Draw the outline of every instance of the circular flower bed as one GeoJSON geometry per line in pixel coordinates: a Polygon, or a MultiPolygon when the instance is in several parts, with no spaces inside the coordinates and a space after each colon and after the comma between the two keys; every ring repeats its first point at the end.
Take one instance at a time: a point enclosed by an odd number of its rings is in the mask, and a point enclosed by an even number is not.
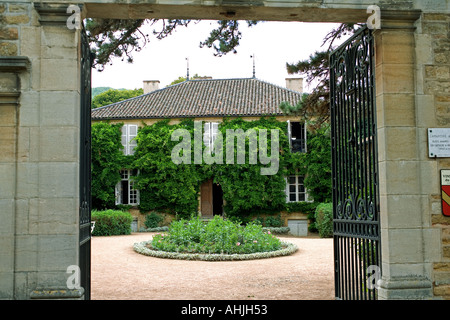
{"type": "Polygon", "coordinates": [[[238,223],[234,223],[217,216],[206,224],[198,218],[194,218],[188,221],[184,220],[176,221],[171,224],[168,233],[154,235],[152,240],[134,244],[134,250],[139,253],[155,257],[165,258],[195,260],[217,261],[224,260],[243,260],[267,258],[291,254],[298,250],[297,246],[291,243],[287,243],[283,242],[268,231],[262,229],[261,225],[253,223],[242,226],[238,223]]]}
{"type": "Polygon", "coordinates": [[[151,240],[133,244],[133,249],[138,253],[149,256],[163,258],[189,260],[216,261],[250,260],[268,258],[291,255],[299,249],[295,244],[284,242],[282,242],[282,248],[276,251],[251,253],[247,254],[236,254],[192,253],[171,252],[155,250],[151,246],[151,240]]]}

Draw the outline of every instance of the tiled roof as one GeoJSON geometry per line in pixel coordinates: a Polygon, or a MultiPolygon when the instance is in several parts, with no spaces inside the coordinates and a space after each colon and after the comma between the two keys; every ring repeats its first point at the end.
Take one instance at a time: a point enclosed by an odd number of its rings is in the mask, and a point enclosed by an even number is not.
{"type": "Polygon", "coordinates": [[[188,117],[231,116],[248,116],[281,115],[280,103],[286,101],[294,105],[300,100],[302,93],[291,90],[253,78],[243,79],[211,79],[189,80],[130,99],[98,108],[92,110],[92,120],[113,119],[173,118],[188,117]]]}

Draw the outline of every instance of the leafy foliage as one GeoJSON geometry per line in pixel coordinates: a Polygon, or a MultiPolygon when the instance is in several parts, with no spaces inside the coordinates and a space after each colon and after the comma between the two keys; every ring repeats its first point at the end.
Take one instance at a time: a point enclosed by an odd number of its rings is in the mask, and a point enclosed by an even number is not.
{"type": "Polygon", "coordinates": [[[107,210],[101,211],[93,210],[91,214],[91,220],[95,222],[95,227],[93,233],[94,236],[100,236],[123,235],[127,235],[131,233],[131,223],[133,219],[130,213],[118,210],[107,210]]]}
{"type": "MultiPolygon", "coordinates": [[[[204,41],[200,43],[200,47],[206,46],[209,48],[213,48],[215,52],[214,56],[222,56],[230,52],[236,53],[237,52],[236,48],[239,44],[243,34],[239,30],[239,21],[233,20],[221,20],[217,22],[219,26],[215,29],[210,32],[210,36],[204,41]]],[[[246,22],[249,27],[257,24],[259,22],[250,20],[246,22]]]]}
{"type": "Polygon", "coordinates": [[[315,84],[315,87],[310,94],[305,95],[303,99],[296,106],[292,106],[285,104],[281,105],[282,110],[288,114],[300,115],[304,119],[308,119],[312,129],[320,126],[329,121],[330,113],[330,104],[329,97],[330,93],[329,72],[329,55],[336,47],[335,42],[346,36],[353,34],[361,25],[359,24],[342,24],[331,30],[326,36],[323,41],[322,46],[327,45],[326,49],[311,54],[309,58],[305,60],[301,60],[295,63],[286,63],[287,72],[290,74],[295,74],[297,73],[306,75],[306,80],[308,84],[315,84]]]}
{"type": "MultiPolygon", "coordinates": [[[[287,127],[285,122],[280,122],[273,117],[263,118],[253,121],[245,121],[239,118],[231,119],[226,118],[219,126],[219,130],[225,138],[227,130],[242,130],[279,129],[279,171],[273,175],[261,175],[261,168],[268,166],[258,162],[254,164],[249,163],[249,140],[245,143],[246,157],[244,164],[212,163],[193,164],[193,162],[176,164],[171,160],[172,151],[179,141],[172,141],[171,136],[176,129],[186,129],[191,138],[191,148],[194,148],[195,125],[193,120],[187,119],[177,124],[169,124],[169,120],[159,121],[152,125],[145,125],[138,130],[137,145],[134,156],[124,156],[121,151],[120,136],[120,124],[97,123],[93,125],[93,175],[93,200],[93,205],[97,208],[114,208],[114,186],[120,179],[119,170],[124,168],[131,169],[138,169],[140,173],[135,179],[135,187],[140,190],[140,203],[139,207],[142,212],[155,211],[172,213],[185,218],[197,213],[199,205],[198,198],[201,183],[212,178],[214,183],[220,184],[223,192],[223,198],[226,204],[224,209],[229,219],[244,222],[250,221],[251,217],[260,214],[275,214],[285,209],[292,211],[313,212],[309,204],[286,204],[285,185],[285,175],[294,173],[307,175],[304,184],[316,201],[323,201],[331,196],[329,145],[329,138],[326,134],[326,130],[318,131],[308,139],[308,153],[290,153],[287,135],[287,127]]],[[[226,139],[224,139],[223,154],[226,154],[226,139]]],[[[235,143],[235,155],[239,146],[235,143]]]]}
{"type": "MultiPolygon", "coordinates": [[[[279,161],[279,171],[274,175],[261,175],[261,168],[267,166],[259,163],[250,165],[248,152],[246,152],[246,160],[245,164],[223,165],[213,165],[214,177],[214,182],[219,183],[223,191],[223,197],[226,202],[224,209],[228,216],[237,216],[242,219],[258,213],[273,213],[281,211],[284,207],[286,197],[284,192],[286,184],[285,179],[286,156],[290,154],[286,123],[278,121],[273,117],[250,121],[245,121],[242,119],[224,119],[223,123],[219,126],[219,129],[225,137],[226,130],[234,130],[241,129],[245,132],[250,129],[254,129],[257,133],[260,129],[279,129],[279,144],[280,148],[279,161]]],[[[247,139],[245,147],[247,151],[249,150],[248,141],[247,139]]],[[[268,144],[270,145],[270,135],[268,135],[268,144]]],[[[224,153],[226,146],[224,142],[224,153]]],[[[237,145],[235,149],[237,153],[237,145]]]]}
{"type": "Polygon", "coordinates": [[[120,179],[120,171],[126,161],[122,151],[123,147],[121,143],[121,130],[122,124],[112,124],[100,122],[92,124],[92,149],[91,153],[92,157],[91,163],[92,177],[91,187],[92,193],[92,206],[97,209],[108,208],[113,208],[115,203],[115,186],[120,179]]]}
{"type": "Polygon", "coordinates": [[[175,252],[204,253],[239,254],[248,253],[274,251],[281,248],[281,244],[280,240],[268,232],[264,232],[261,226],[257,224],[251,223],[244,226],[229,220],[225,220],[218,216],[216,216],[206,224],[197,217],[187,220],[182,219],[174,222],[170,225],[168,234],[163,234],[155,235],[151,243],[152,247],[159,250],[175,252]]]}
{"type": "Polygon", "coordinates": [[[155,212],[150,212],[152,213],[147,214],[145,218],[145,223],[146,228],[155,228],[160,227],[160,225],[164,219],[161,215],[155,212]]]}
{"type": "Polygon", "coordinates": [[[319,232],[319,236],[323,238],[330,237],[332,237],[333,233],[333,210],[332,203],[322,203],[317,206],[317,207],[315,215],[316,215],[316,228],[317,228],[319,232]]]}
{"type": "Polygon", "coordinates": [[[121,101],[135,97],[143,94],[143,88],[131,90],[125,89],[110,89],[101,93],[97,94],[92,100],[92,109],[104,106],[121,101]]]}
{"type": "Polygon", "coordinates": [[[140,209],[143,211],[158,210],[163,211],[167,210],[172,213],[188,216],[198,211],[198,191],[200,183],[203,179],[202,170],[195,165],[185,164],[175,164],[171,158],[171,152],[177,142],[171,140],[171,135],[174,130],[179,129],[185,129],[190,131],[193,140],[194,124],[192,120],[186,120],[178,124],[170,125],[168,120],[164,120],[151,125],[145,125],[139,129],[137,137],[137,146],[135,150],[135,160],[133,163],[133,167],[140,170],[140,174],[136,179],[136,188],[140,190],[140,209]]]}
{"type": "MultiPolygon", "coordinates": [[[[172,85],[180,83],[185,81],[188,79],[185,77],[181,76],[171,82],[167,87],[171,86],[172,85]]],[[[206,76],[200,76],[196,73],[195,75],[190,77],[191,80],[200,79],[206,78],[206,76]]]]}
{"type": "MultiPolygon", "coordinates": [[[[159,28],[152,31],[153,35],[157,39],[163,39],[169,36],[179,27],[187,27],[192,21],[197,22],[200,20],[180,19],[150,19],[146,20],[142,19],[135,20],[123,19],[97,19],[86,19],[86,28],[91,46],[91,50],[95,56],[93,66],[100,71],[104,70],[105,66],[112,63],[112,59],[116,57],[131,63],[133,62],[133,52],[140,52],[150,41],[150,35],[143,32],[145,24],[159,28]]],[[[236,49],[242,36],[238,28],[240,22],[231,20],[222,20],[218,22],[218,27],[212,30],[209,37],[204,41],[200,43],[201,47],[205,46],[209,48],[213,48],[216,56],[221,56],[231,52],[236,52],[236,49]]],[[[258,21],[247,21],[248,26],[254,26],[258,21]]]]}

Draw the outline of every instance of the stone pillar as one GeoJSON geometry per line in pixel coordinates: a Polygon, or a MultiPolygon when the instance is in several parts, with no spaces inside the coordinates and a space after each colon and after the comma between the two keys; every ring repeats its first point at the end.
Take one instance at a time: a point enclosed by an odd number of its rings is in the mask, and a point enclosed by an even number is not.
{"type": "Polygon", "coordinates": [[[17,174],[17,163],[16,165],[18,142],[17,144],[19,119],[18,114],[21,82],[20,77],[20,73],[26,73],[29,66],[29,61],[26,57],[8,56],[2,56],[0,59],[0,174],[2,183],[0,185],[0,295],[0,299],[10,299],[14,298],[14,277],[15,255],[14,249],[15,245],[16,205],[15,201],[17,174]]]}
{"type": "Polygon", "coordinates": [[[382,264],[382,278],[380,282],[379,299],[424,299],[433,297],[431,270],[429,261],[436,253],[436,233],[430,227],[427,207],[430,190],[435,189],[438,183],[435,179],[435,166],[423,158],[424,150],[419,140],[427,129],[419,127],[420,113],[431,112],[435,110],[418,110],[419,105],[416,94],[418,80],[416,74],[415,22],[420,16],[419,12],[401,13],[382,12],[382,29],[375,31],[376,59],[376,83],[379,161],[382,264]]]}
{"type": "Polygon", "coordinates": [[[3,179],[0,188],[0,299],[61,298],[80,298],[83,290],[67,290],[67,267],[78,264],[78,213],[79,199],[78,182],[79,170],[80,66],[80,31],[67,29],[66,22],[69,14],[65,13],[68,5],[50,5],[25,3],[15,4],[10,3],[0,6],[5,14],[3,21],[7,23],[4,29],[13,37],[15,29],[20,36],[7,41],[7,46],[14,49],[8,58],[0,57],[0,173],[3,179]]]}

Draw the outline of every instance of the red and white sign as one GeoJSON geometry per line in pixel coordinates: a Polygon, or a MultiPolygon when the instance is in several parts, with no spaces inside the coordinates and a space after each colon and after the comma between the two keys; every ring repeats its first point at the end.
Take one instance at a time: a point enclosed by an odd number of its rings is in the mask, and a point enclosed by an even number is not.
{"type": "Polygon", "coordinates": [[[444,216],[450,217],[450,170],[441,170],[441,184],[442,204],[442,212],[444,216]]]}

